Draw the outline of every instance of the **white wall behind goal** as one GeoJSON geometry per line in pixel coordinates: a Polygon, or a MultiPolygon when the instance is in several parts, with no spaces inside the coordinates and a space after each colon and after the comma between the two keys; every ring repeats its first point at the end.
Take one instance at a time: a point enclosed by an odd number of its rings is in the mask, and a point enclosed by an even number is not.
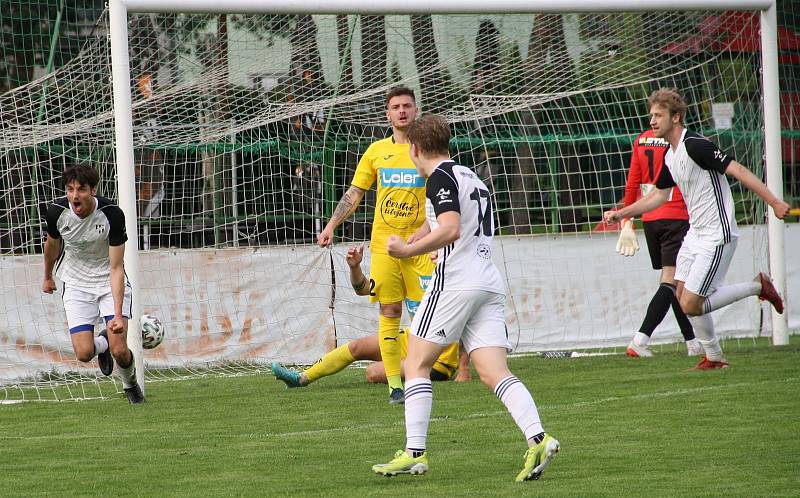
{"type": "MultiPolygon", "coordinates": [[[[149,365],[177,367],[237,361],[310,363],[336,345],[377,331],[377,307],[352,292],[344,256],[347,246],[340,243],[332,252],[312,246],[247,249],[155,251],[141,253],[143,312],[158,315],[168,328],[163,345],[146,353],[149,365]],[[332,275],[336,275],[335,297],[332,301],[332,275]]],[[[616,232],[605,236],[503,237],[495,240],[495,259],[509,286],[507,317],[511,343],[521,352],[625,345],[641,323],[648,303],[658,283],[658,272],[651,269],[643,234],[639,233],[642,250],[633,258],[623,258],[615,253],[616,232]]],[[[44,371],[80,369],[72,353],[60,296],[41,294],[42,256],[0,257],[0,278],[4,284],[0,293],[0,382],[44,371]]],[[[770,335],[770,308],[753,297],[713,313],[719,334],[731,337],[770,335]],[[762,308],[764,312],[764,327],[760,329],[762,308]]],[[[742,227],[738,248],[727,277],[728,283],[752,279],[763,259],[753,255],[764,251],[765,227],[742,227]]],[[[800,259],[792,248],[800,247],[800,225],[789,224],[786,231],[789,328],[796,333],[800,326],[800,259]]],[[[681,341],[672,312],[654,334],[655,343],[681,341]]]]}
{"type": "MultiPolygon", "coordinates": [[[[522,237],[496,237],[494,247],[495,261],[507,282],[508,294],[506,310],[509,335],[516,352],[625,346],[640,326],[650,300],[659,284],[660,272],[652,269],[642,230],[637,230],[641,250],[633,257],[627,259],[614,252],[618,233],[612,232],[605,236],[569,235],[522,237]]],[[[749,298],[712,313],[718,334],[729,337],[771,335],[771,307],[755,298],[749,298]]],[[[740,226],[740,236],[735,256],[725,282],[734,283],[752,279],[760,271],[769,272],[765,252],[766,226],[740,226]]],[[[352,312],[352,308],[337,305],[336,316],[339,342],[359,336],[355,331],[368,330],[375,333],[376,309],[363,318],[363,311],[352,312]]],[[[800,258],[791,256],[800,252],[787,250],[787,269],[789,329],[797,334],[800,328],[800,258]]],[[[653,335],[653,343],[669,343],[683,340],[671,310],[653,335]]],[[[786,224],[786,248],[800,247],[800,224],[786,224]]],[[[339,258],[341,272],[346,270],[344,262],[339,258]]]]}

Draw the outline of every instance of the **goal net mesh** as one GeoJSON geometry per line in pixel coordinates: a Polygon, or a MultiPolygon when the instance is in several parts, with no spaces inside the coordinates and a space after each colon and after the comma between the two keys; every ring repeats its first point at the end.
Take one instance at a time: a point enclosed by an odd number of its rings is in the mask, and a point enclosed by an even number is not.
{"type": "MultiPolygon", "coordinates": [[[[535,15],[240,15],[130,14],[129,36],[140,257],[141,311],[158,316],[167,328],[163,345],[146,352],[147,381],[218,373],[234,375],[269,369],[269,362],[309,363],[336,345],[377,331],[377,309],[352,293],[343,256],[349,244],[368,240],[374,209],[374,189],[354,216],[337,230],[334,250],[319,249],[314,241],[351,181],[359,157],[371,142],[389,136],[384,96],[391,87],[403,84],[415,90],[420,110],[442,114],[453,125],[452,154],[459,163],[474,169],[492,191],[496,228],[496,262],[507,281],[509,334],[517,352],[624,346],[638,326],[658,281],[638,229],[642,251],[629,260],[614,253],[617,232],[600,224],[602,212],[621,202],[633,139],[649,127],[647,95],[659,87],[677,87],[689,103],[687,127],[704,134],[760,176],[764,165],[758,12],[659,12],[653,13],[535,15]]],[[[0,96],[0,400],[104,397],[122,387],[97,376],[97,365],[79,363],[73,355],[60,296],[42,294],[44,215],[49,202],[64,195],[60,174],[69,165],[90,161],[101,173],[98,194],[117,200],[110,48],[106,13],[85,30],[83,46],[59,68],[0,96]]],[[[736,216],[743,234],[729,279],[748,279],[767,266],[763,204],[735,183],[736,216]]],[[[723,336],[758,336],[760,305],[754,298],[715,315],[723,336]]],[[[655,342],[676,343],[681,339],[670,315],[654,337],[655,342]]]]}

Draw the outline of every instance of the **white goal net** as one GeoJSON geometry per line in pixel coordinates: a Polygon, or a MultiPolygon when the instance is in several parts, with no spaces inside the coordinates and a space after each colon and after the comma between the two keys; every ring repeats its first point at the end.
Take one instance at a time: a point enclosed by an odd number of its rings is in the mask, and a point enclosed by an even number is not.
{"type": "MultiPolygon", "coordinates": [[[[359,156],[372,141],[389,136],[383,98],[392,86],[413,87],[420,109],[445,115],[455,133],[450,147],[457,161],[474,169],[492,190],[495,209],[497,263],[507,281],[509,330],[517,352],[623,346],[637,328],[658,281],[645,249],[629,260],[614,253],[617,234],[600,225],[601,212],[621,202],[633,138],[648,128],[647,94],[658,87],[677,87],[689,101],[688,127],[704,134],[762,176],[764,146],[758,12],[649,12],[604,14],[444,15],[130,14],[129,35],[140,258],[140,307],[166,324],[166,340],[145,356],[148,380],[220,373],[237,374],[258,371],[274,360],[308,364],[338,343],[376,332],[377,309],[352,293],[342,255],[350,243],[368,240],[375,194],[338,231],[333,251],[317,248],[315,240],[351,180],[359,156]]],[[[120,388],[96,377],[98,367],[75,361],[59,296],[42,294],[44,217],[47,204],[64,193],[60,175],[67,165],[90,161],[101,171],[100,195],[117,199],[110,49],[105,14],[78,56],[57,71],[0,97],[0,400],[102,397],[120,388]]],[[[767,267],[764,205],[737,185],[733,187],[742,238],[728,279],[746,280],[767,267]]],[[[759,335],[759,303],[753,298],[715,314],[723,336],[759,335]]],[[[670,315],[653,338],[668,343],[680,340],[670,315]]]]}

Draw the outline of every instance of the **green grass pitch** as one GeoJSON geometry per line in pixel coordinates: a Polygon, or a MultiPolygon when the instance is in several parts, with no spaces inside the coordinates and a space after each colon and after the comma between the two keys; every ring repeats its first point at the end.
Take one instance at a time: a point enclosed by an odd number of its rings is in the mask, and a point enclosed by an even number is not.
{"type": "Polygon", "coordinates": [[[793,336],[790,346],[775,348],[760,340],[727,341],[725,349],[732,366],[725,371],[687,372],[696,360],[667,347],[653,359],[630,359],[620,355],[570,359],[512,358],[509,367],[532,391],[547,431],[562,441],[562,451],[539,481],[514,483],[526,447],[522,436],[499,400],[473,377],[471,384],[436,383],[428,444],[431,468],[426,476],[379,477],[371,472],[372,464],[388,461],[404,443],[403,408],[388,404],[386,387],[364,384],[363,370],[352,368],[303,389],[288,390],[268,375],[149,383],[147,405],[129,406],[121,396],[105,401],[28,403],[0,406],[0,494],[7,496],[283,496],[295,497],[366,496],[536,496],[540,497],[623,496],[799,496],[800,488],[800,337],[793,336]]]}

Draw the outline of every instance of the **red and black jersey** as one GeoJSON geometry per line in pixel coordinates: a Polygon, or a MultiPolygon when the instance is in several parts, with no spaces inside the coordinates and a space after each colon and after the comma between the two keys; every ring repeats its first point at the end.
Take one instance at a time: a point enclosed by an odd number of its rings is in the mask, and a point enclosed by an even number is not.
{"type": "MultiPolygon", "coordinates": [[[[669,143],[662,138],[655,137],[652,130],[648,130],[638,136],[634,142],[629,171],[625,188],[624,207],[632,204],[641,196],[645,195],[655,188],[655,184],[664,165],[664,157],[669,148],[669,143]]],[[[672,190],[668,201],[658,208],[643,215],[642,220],[646,222],[661,219],[672,219],[689,220],[689,215],[681,192],[676,185],[672,190]]]]}

